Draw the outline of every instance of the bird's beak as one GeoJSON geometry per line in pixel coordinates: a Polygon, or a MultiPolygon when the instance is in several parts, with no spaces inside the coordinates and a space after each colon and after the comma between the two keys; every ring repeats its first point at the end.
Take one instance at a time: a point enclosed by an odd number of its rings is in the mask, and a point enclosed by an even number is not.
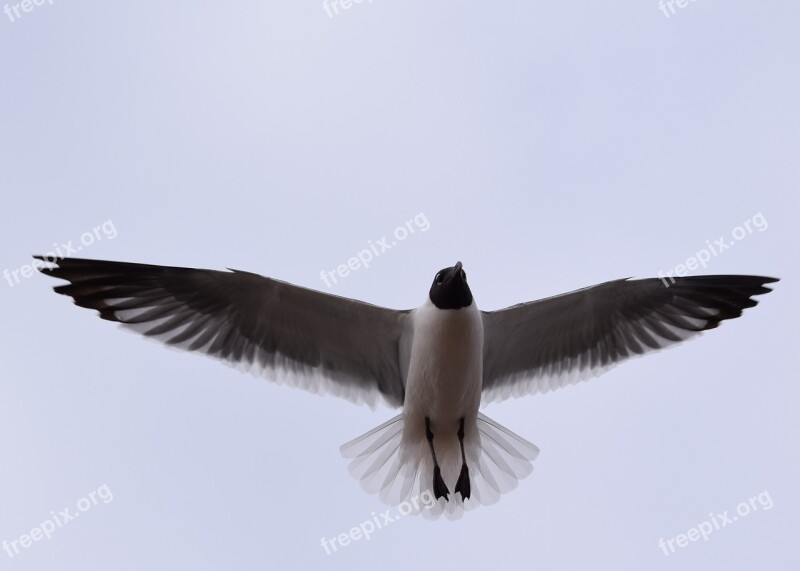
{"type": "Polygon", "coordinates": [[[459,273],[462,268],[462,262],[458,261],[457,262],[454,267],[454,273],[457,274],[459,273]]]}

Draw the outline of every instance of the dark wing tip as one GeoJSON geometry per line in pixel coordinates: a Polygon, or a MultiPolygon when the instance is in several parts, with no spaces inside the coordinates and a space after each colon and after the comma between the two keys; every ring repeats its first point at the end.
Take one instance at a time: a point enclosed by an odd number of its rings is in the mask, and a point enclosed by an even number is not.
{"type": "Polygon", "coordinates": [[[701,276],[684,277],[678,282],[680,294],[685,300],[699,308],[712,308],[718,311],[716,315],[710,318],[703,329],[715,329],[722,321],[740,317],[745,309],[755,307],[759,302],[752,297],[772,292],[772,288],[767,287],[763,284],[778,282],[779,278],[747,275],[709,275],[701,276]]]}
{"type": "MultiPolygon", "coordinates": [[[[59,260],[52,261],[48,259],[46,259],[44,255],[32,255],[32,258],[38,260],[42,261],[46,263],[55,263],[59,260]]],[[[48,269],[46,266],[40,265],[36,265],[33,267],[35,267],[40,271],[44,271],[48,269]]]]}
{"type": "Polygon", "coordinates": [[[56,278],[61,277],[58,273],[61,268],[59,265],[65,258],[58,258],[54,256],[38,255],[33,255],[32,258],[45,263],[41,264],[36,263],[32,264],[39,272],[56,278]]]}

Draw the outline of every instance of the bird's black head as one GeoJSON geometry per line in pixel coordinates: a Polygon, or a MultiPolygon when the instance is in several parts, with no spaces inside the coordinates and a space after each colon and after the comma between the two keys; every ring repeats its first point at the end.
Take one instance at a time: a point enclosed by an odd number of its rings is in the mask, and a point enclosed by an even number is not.
{"type": "Polygon", "coordinates": [[[473,301],[473,297],[467,282],[466,274],[462,268],[462,263],[458,262],[452,267],[444,268],[437,273],[432,284],[429,295],[431,301],[438,309],[457,309],[470,306],[473,301]]]}

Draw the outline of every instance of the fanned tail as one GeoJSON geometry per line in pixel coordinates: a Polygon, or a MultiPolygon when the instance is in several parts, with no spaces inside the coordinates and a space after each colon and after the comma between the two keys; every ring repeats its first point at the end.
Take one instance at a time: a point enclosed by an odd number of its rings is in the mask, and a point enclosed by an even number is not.
{"type": "Polygon", "coordinates": [[[471,427],[467,425],[464,446],[471,486],[470,499],[462,499],[461,494],[452,492],[461,469],[460,445],[455,434],[437,434],[435,438],[436,451],[443,478],[451,491],[448,502],[443,498],[435,501],[432,490],[433,465],[428,444],[422,430],[406,430],[402,413],[341,447],[342,456],[352,458],[348,470],[367,492],[378,494],[381,500],[389,505],[406,504],[409,513],[421,513],[427,517],[437,518],[443,514],[450,519],[459,518],[464,511],[482,505],[489,505],[498,501],[501,495],[514,489],[520,481],[533,471],[532,463],[539,454],[539,449],[530,442],[479,412],[476,421],[471,427]]]}

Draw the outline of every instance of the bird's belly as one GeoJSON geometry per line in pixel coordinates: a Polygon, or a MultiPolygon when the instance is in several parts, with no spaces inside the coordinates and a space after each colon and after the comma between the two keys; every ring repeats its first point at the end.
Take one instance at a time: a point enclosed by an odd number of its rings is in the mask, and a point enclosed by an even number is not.
{"type": "Polygon", "coordinates": [[[454,311],[433,310],[416,321],[407,381],[404,414],[407,419],[427,416],[435,423],[456,423],[463,417],[473,418],[479,409],[482,377],[483,328],[480,314],[475,307],[454,311]]]}

